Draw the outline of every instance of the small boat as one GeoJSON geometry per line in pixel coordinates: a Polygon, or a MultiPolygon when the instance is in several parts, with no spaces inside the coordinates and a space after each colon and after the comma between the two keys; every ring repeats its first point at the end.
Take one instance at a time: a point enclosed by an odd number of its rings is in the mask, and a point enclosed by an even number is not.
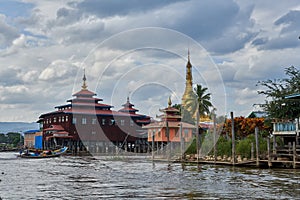
{"type": "Polygon", "coordinates": [[[58,157],[65,153],[67,151],[68,147],[64,147],[53,151],[49,150],[40,152],[39,151],[33,152],[27,152],[23,153],[20,155],[18,155],[18,157],[25,158],[33,159],[46,158],[58,157]]]}

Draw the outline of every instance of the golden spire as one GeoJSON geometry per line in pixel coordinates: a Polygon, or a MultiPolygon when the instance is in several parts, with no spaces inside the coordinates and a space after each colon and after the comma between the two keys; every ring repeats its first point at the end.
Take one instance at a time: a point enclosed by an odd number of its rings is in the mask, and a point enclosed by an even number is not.
{"type": "Polygon", "coordinates": [[[188,48],[188,58],[186,66],[186,84],[184,93],[182,97],[182,107],[186,110],[193,116],[192,110],[193,108],[192,104],[196,101],[196,97],[194,92],[193,89],[192,84],[193,86],[192,77],[192,66],[190,60],[190,52],[188,48]]]}
{"type": "Polygon", "coordinates": [[[191,86],[192,88],[192,66],[190,62],[190,52],[188,48],[188,61],[186,67],[186,84],[187,86],[191,86]]]}
{"type": "Polygon", "coordinates": [[[82,88],[83,90],[87,90],[86,80],[85,69],[84,70],[83,83],[82,88]]]}
{"type": "Polygon", "coordinates": [[[168,101],[168,107],[171,107],[172,103],[171,98],[171,96],[169,96],[168,101]]]}

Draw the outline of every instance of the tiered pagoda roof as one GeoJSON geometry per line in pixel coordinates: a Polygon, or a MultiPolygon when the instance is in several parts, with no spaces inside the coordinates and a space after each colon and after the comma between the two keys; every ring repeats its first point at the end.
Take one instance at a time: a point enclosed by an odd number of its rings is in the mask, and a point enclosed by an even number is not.
{"type": "Polygon", "coordinates": [[[180,125],[180,124],[185,128],[195,128],[194,125],[188,123],[182,122],[181,121],[181,115],[179,114],[180,112],[179,110],[171,106],[172,104],[171,99],[169,96],[168,103],[168,107],[160,110],[163,114],[157,117],[161,119],[161,121],[159,121],[153,122],[143,127],[146,128],[163,128],[170,127],[168,128],[174,127],[178,128],[180,125]]]}
{"type": "Polygon", "coordinates": [[[178,121],[180,122],[181,120],[180,111],[177,109],[173,107],[171,107],[172,104],[171,99],[169,96],[168,103],[168,107],[163,109],[158,110],[161,112],[163,112],[163,114],[157,117],[161,118],[162,121],[173,121],[178,122],[178,121]]]}
{"type": "Polygon", "coordinates": [[[128,116],[135,117],[139,118],[137,122],[144,123],[150,123],[150,117],[145,115],[137,114],[137,109],[133,108],[134,105],[129,102],[129,98],[127,98],[127,103],[123,104],[123,108],[118,111],[110,110],[114,107],[112,105],[100,103],[103,99],[94,97],[97,95],[95,93],[87,89],[86,77],[84,72],[83,80],[83,84],[81,90],[73,94],[75,98],[67,100],[68,104],[61,105],[54,107],[59,110],[41,115],[40,118],[42,118],[46,115],[51,115],[56,113],[60,113],[83,114],[103,115],[124,116],[128,116]]]}
{"type": "Polygon", "coordinates": [[[127,98],[127,102],[121,106],[123,106],[124,107],[120,109],[119,112],[123,112],[132,114],[136,114],[136,113],[138,110],[132,107],[134,106],[134,105],[130,103],[129,98],[128,96],[127,98]]]}

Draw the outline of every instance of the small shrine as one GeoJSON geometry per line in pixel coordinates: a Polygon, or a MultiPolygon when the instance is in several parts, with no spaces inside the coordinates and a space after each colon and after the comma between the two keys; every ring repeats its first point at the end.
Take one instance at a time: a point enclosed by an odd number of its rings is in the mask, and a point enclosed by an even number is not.
{"type": "Polygon", "coordinates": [[[148,142],[152,142],[153,138],[156,145],[157,149],[161,149],[166,145],[169,143],[178,143],[178,145],[181,141],[186,142],[190,142],[192,139],[192,133],[195,126],[191,124],[183,122],[181,122],[181,116],[179,110],[171,106],[172,105],[171,98],[169,98],[168,103],[168,107],[159,110],[164,114],[158,116],[160,119],[160,121],[156,121],[149,124],[143,127],[144,128],[148,130],[148,142]]]}

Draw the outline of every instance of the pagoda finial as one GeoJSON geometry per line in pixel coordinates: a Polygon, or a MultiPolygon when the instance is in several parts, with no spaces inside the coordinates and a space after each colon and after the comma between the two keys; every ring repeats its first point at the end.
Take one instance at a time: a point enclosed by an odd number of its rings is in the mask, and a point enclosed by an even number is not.
{"type": "Polygon", "coordinates": [[[190,52],[188,47],[188,63],[190,60],[190,52]]]}
{"type": "Polygon", "coordinates": [[[129,100],[129,96],[127,96],[127,103],[131,102],[129,100]]]}
{"type": "Polygon", "coordinates": [[[168,107],[171,107],[172,103],[171,98],[171,96],[169,96],[168,103],[168,107]]]}
{"type": "Polygon", "coordinates": [[[87,89],[86,81],[85,68],[84,70],[83,82],[82,89],[85,90],[87,89]]]}

